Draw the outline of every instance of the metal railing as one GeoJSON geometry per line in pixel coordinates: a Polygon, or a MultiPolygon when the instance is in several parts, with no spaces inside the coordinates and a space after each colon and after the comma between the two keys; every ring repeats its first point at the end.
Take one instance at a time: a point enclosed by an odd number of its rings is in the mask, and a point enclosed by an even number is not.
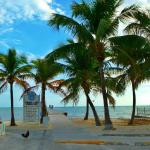
{"type": "Polygon", "coordinates": [[[138,107],[137,110],[137,116],[150,116],[150,107],[148,108],[144,107],[140,108],[142,107],[138,107]]]}

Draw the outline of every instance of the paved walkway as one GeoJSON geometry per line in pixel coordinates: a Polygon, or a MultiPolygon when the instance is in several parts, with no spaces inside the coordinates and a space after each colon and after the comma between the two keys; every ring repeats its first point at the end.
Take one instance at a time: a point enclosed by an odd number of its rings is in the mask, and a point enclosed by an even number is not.
{"type": "Polygon", "coordinates": [[[21,136],[22,130],[14,130],[8,131],[8,135],[0,137],[0,150],[80,150],[78,149],[85,150],[128,150],[150,150],[150,145],[146,146],[142,146],[144,141],[150,141],[150,136],[144,136],[144,135],[140,137],[137,135],[137,136],[117,135],[98,133],[93,133],[88,130],[88,128],[86,128],[79,126],[74,125],[68,118],[63,115],[59,113],[53,112],[51,112],[49,116],[50,116],[50,121],[52,124],[52,130],[36,131],[34,130],[30,131],[30,137],[27,139],[23,139],[21,136]],[[109,142],[106,144],[100,145],[90,144],[92,145],[84,144],[61,144],[57,142],[64,141],[78,141],[88,140],[90,141],[94,140],[105,141],[109,142]]]}

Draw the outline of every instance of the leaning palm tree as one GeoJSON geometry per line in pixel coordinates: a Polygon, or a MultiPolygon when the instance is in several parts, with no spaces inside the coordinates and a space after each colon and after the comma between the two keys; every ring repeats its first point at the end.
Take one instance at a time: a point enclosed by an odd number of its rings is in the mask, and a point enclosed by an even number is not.
{"type": "Polygon", "coordinates": [[[52,26],[57,27],[55,28],[60,29],[60,27],[67,29],[74,36],[79,40],[79,42],[66,47],[67,51],[66,52],[73,49],[73,47],[78,47],[82,44],[89,48],[93,50],[93,54],[98,61],[99,63],[99,76],[101,79],[101,86],[104,104],[105,124],[105,128],[107,129],[111,129],[113,128],[112,123],[110,117],[107,98],[105,81],[104,76],[104,70],[105,52],[108,47],[109,40],[108,40],[110,36],[114,36],[117,32],[119,21],[123,21],[123,22],[127,19],[132,16],[133,12],[137,11],[137,6],[133,5],[121,11],[122,12],[118,15],[117,16],[118,9],[121,5],[123,1],[121,0],[93,0],[89,2],[87,2],[83,0],[81,3],[74,2],[72,6],[72,16],[74,17],[68,17],[63,15],[57,14],[53,14],[53,16],[49,21],[49,25],[52,26]]]}
{"type": "Polygon", "coordinates": [[[144,80],[149,79],[149,74],[148,76],[150,65],[149,66],[150,50],[150,45],[146,39],[142,37],[134,35],[125,35],[127,36],[115,37],[110,39],[112,44],[113,57],[114,61],[113,62],[123,68],[123,73],[119,76],[122,77],[123,81],[128,83],[130,82],[132,86],[133,101],[133,105],[131,118],[129,122],[129,124],[133,124],[134,119],[135,115],[136,101],[136,91],[135,91],[138,87],[144,80]]]}
{"type": "Polygon", "coordinates": [[[0,91],[1,93],[5,91],[7,88],[8,83],[10,86],[10,90],[11,108],[11,120],[10,125],[13,126],[17,124],[15,124],[14,109],[14,102],[13,89],[14,83],[26,89],[29,87],[28,83],[24,80],[27,75],[28,77],[28,73],[31,69],[31,67],[27,62],[27,58],[25,56],[17,54],[15,49],[9,49],[7,54],[0,54],[0,81],[1,86],[0,87],[0,91]]]}
{"type": "Polygon", "coordinates": [[[34,79],[34,80],[36,84],[37,85],[32,88],[31,86],[27,91],[35,88],[39,86],[41,86],[41,118],[40,122],[43,123],[43,117],[46,116],[47,116],[47,109],[45,100],[45,96],[46,88],[47,88],[56,92],[56,90],[59,85],[63,80],[54,80],[52,79],[60,73],[61,73],[63,68],[62,67],[60,64],[47,59],[36,59],[38,60],[33,60],[32,63],[33,72],[30,74],[30,78],[34,79]]]}
{"type": "MultiPolygon", "coordinates": [[[[81,48],[80,51],[78,49],[71,52],[65,55],[63,53],[61,58],[66,62],[63,65],[66,73],[68,77],[65,81],[60,84],[60,87],[66,87],[68,90],[67,94],[63,100],[63,102],[67,103],[71,101],[70,100],[74,102],[72,103],[77,103],[79,99],[79,95],[81,91],[81,90],[85,93],[87,106],[88,107],[89,106],[91,107],[95,120],[95,122],[96,126],[100,126],[100,121],[97,113],[95,108],[89,95],[92,87],[92,83],[91,80],[93,76],[93,75],[97,73],[95,68],[96,66],[96,62],[95,58],[91,57],[91,52],[84,48],[85,47],[79,47],[81,48]]],[[[88,108],[87,108],[86,115],[87,118],[88,116],[88,108]]],[[[86,117],[85,119],[87,119],[86,117]]]]}

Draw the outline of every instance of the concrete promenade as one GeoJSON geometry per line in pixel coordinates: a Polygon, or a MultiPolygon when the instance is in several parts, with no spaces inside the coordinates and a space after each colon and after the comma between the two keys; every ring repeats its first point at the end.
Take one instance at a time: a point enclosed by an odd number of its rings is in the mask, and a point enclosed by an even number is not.
{"type": "MultiPolygon", "coordinates": [[[[61,114],[56,112],[50,112],[49,117],[50,117],[50,121],[52,125],[52,129],[48,130],[44,130],[40,131],[36,130],[30,130],[30,136],[28,139],[24,139],[21,137],[21,133],[24,132],[22,129],[7,129],[7,135],[5,136],[0,136],[0,150],[80,150],[114,150],[150,150],[150,135],[148,134],[138,134],[138,133],[133,135],[131,134],[117,134],[107,131],[102,131],[101,133],[97,132],[91,132],[91,130],[82,126],[79,126],[72,123],[68,118],[61,114]],[[85,144],[84,141],[94,141],[96,140],[100,141],[104,141],[107,142],[99,145],[93,144],[85,144]],[[69,142],[71,141],[83,141],[83,143],[81,144],[64,144],[60,142],[69,142]]],[[[99,127],[94,127],[97,128],[99,127]]]]}

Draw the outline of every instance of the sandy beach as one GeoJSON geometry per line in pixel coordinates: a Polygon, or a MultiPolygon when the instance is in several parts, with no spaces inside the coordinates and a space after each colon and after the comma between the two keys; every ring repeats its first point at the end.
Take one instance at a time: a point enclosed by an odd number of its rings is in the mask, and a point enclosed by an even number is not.
{"type": "Polygon", "coordinates": [[[114,130],[108,130],[110,131],[104,130],[104,120],[102,120],[102,126],[98,127],[95,126],[95,124],[94,119],[91,118],[85,121],[85,120],[82,119],[84,118],[74,118],[70,120],[72,120],[72,121],[75,125],[84,127],[90,131],[91,132],[96,132],[94,133],[98,132],[105,133],[122,134],[150,134],[150,119],[146,118],[148,119],[141,118],[140,120],[140,118],[136,119],[135,120],[133,125],[128,125],[128,123],[129,119],[112,119],[113,124],[114,128],[114,130]]]}
{"type": "MultiPolygon", "coordinates": [[[[135,126],[146,125],[150,125],[150,118],[138,118],[137,120],[137,117],[134,121],[134,124],[132,125],[128,125],[129,119],[117,118],[119,119],[113,118],[115,119],[111,119],[113,124],[113,125],[118,126],[135,126]]],[[[90,126],[94,126],[95,124],[95,122],[93,118],[89,118],[88,120],[83,120],[83,118],[72,118],[71,120],[75,123],[77,124],[90,126]]],[[[101,120],[102,126],[104,125],[104,120],[101,120]]]]}

